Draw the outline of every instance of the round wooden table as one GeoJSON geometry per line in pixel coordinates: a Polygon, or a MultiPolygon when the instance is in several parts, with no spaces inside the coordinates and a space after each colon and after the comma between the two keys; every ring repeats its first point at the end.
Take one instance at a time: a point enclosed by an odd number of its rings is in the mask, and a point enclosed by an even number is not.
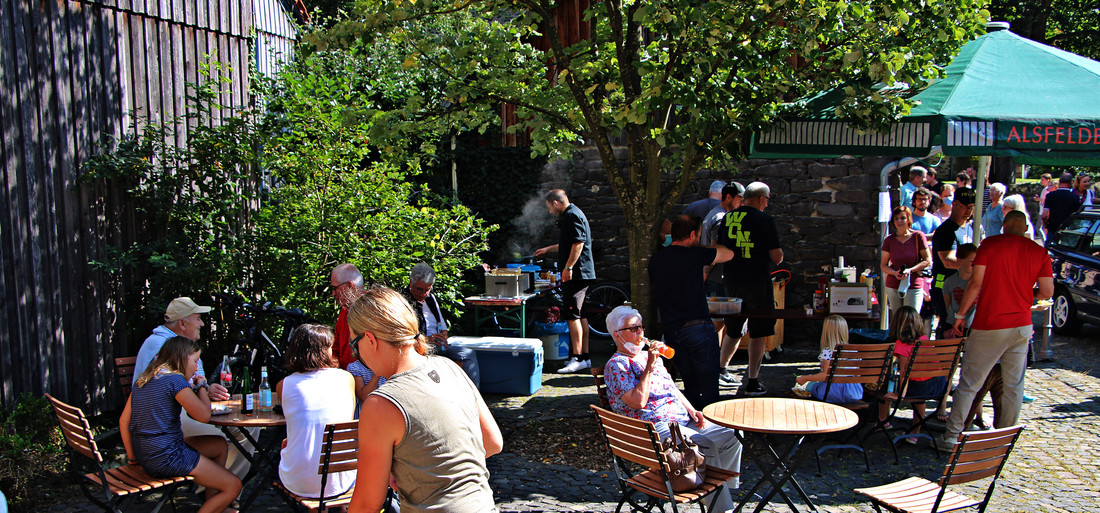
{"type": "MultiPolygon", "coordinates": [[[[279,436],[271,438],[268,444],[263,445],[249,432],[249,428],[262,428],[285,427],[286,419],[282,414],[275,411],[261,412],[258,406],[258,400],[253,403],[257,406],[251,415],[240,414],[241,401],[240,394],[235,394],[229,400],[212,402],[212,406],[227,407],[231,409],[226,413],[212,415],[208,423],[220,427],[228,439],[250,463],[250,470],[243,480],[246,483],[257,477],[262,480],[241,502],[240,512],[245,513],[264,487],[263,481],[280,496],[292,510],[296,511],[297,505],[277,487],[273,485],[278,479],[279,436]],[[256,451],[252,453],[244,446],[242,439],[247,440],[256,451]]],[[[273,401],[277,401],[276,395],[272,394],[273,401]]]]}
{"type": "Polygon", "coordinates": [[[843,407],[823,402],[803,399],[759,397],[728,400],[711,404],[703,409],[704,416],[711,422],[734,430],[744,447],[757,442],[764,447],[763,451],[749,451],[749,456],[763,472],[763,476],[744,497],[738,506],[737,511],[741,510],[745,504],[766,481],[772,485],[772,490],[761,499],[755,511],[760,512],[776,494],[780,495],[794,512],[799,510],[781,487],[789,481],[805,502],[816,512],[816,507],[794,478],[794,472],[802,461],[793,459],[805,437],[847,430],[856,426],[859,419],[854,412],[843,407]],[[796,439],[792,447],[782,457],[770,435],[794,435],[796,439]],[[765,458],[772,460],[766,463],[765,458]]]}

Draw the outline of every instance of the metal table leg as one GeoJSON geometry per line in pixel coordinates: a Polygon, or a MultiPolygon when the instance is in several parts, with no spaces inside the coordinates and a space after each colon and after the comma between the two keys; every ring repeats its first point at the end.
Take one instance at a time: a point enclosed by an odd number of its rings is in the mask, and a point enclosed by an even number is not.
{"type": "Polygon", "coordinates": [[[794,473],[808,455],[803,453],[799,458],[793,459],[806,436],[799,436],[783,457],[777,452],[771,439],[766,435],[762,434],[751,439],[739,431],[734,431],[746,449],[751,445],[762,445],[767,451],[748,450],[749,457],[763,473],[762,478],[751,488],[740,502],[735,510],[740,512],[745,505],[766,482],[772,486],[768,494],[761,498],[754,512],[760,513],[777,493],[794,512],[800,511],[783,489],[783,485],[789,482],[800,496],[813,511],[817,511],[816,507],[802,488],[794,478],[794,473]],[[771,462],[765,461],[764,454],[770,457],[771,462]]]}
{"type": "MultiPolygon", "coordinates": [[[[249,472],[245,476],[241,483],[247,483],[258,477],[262,480],[243,500],[239,509],[240,513],[246,513],[251,505],[258,496],[265,482],[270,486],[277,478],[277,465],[268,455],[269,451],[273,449],[276,444],[274,439],[264,447],[250,434],[247,428],[235,426],[222,426],[221,428],[230,442],[238,449],[241,454],[250,464],[249,472]],[[240,434],[256,449],[254,453],[249,452],[231,429],[235,429],[240,434]]],[[[297,504],[276,488],[272,487],[284,502],[291,508],[296,510],[297,504]]]]}

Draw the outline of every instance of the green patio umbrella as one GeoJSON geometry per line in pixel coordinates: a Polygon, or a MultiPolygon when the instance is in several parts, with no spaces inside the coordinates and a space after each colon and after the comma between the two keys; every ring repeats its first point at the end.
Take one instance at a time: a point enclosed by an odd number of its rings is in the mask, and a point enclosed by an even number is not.
{"type": "Polygon", "coordinates": [[[947,75],[912,97],[919,102],[909,115],[892,124],[885,133],[862,132],[837,119],[833,109],[844,96],[840,89],[823,92],[808,101],[809,115],[781,120],[772,130],[753,135],[752,158],[780,158],[852,155],[928,156],[937,145],[946,156],[1011,156],[1019,164],[1100,166],[1100,62],[1032,41],[1002,29],[982,35],[964,46],[945,71],[947,75]]]}

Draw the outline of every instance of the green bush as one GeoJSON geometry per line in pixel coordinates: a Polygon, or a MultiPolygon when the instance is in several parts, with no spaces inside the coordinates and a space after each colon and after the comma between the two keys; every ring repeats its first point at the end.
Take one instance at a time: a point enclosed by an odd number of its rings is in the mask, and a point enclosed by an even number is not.
{"type": "Polygon", "coordinates": [[[37,487],[56,480],[57,475],[65,471],[67,464],[63,439],[51,406],[45,398],[25,394],[15,404],[11,410],[0,409],[0,487],[13,507],[12,511],[18,511],[43,500],[36,491],[37,487]]]}

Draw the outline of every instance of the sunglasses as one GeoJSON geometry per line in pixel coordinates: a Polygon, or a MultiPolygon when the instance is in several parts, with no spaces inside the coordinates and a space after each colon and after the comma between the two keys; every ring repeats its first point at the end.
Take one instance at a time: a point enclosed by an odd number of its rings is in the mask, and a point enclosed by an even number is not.
{"type": "Polygon", "coordinates": [[[639,333],[644,332],[645,326],[643,325],[636,325],[622,328],[616,331],[630,331],[634,333],[639,333]]]}
{"type": "Polygon", "coordinates": [[[361,334],[350,341],[349,344],[353,351],[353,353],[357,359],[359,355],[358,346],[358,342],[363,338],[365,334],[361,334]]]}

